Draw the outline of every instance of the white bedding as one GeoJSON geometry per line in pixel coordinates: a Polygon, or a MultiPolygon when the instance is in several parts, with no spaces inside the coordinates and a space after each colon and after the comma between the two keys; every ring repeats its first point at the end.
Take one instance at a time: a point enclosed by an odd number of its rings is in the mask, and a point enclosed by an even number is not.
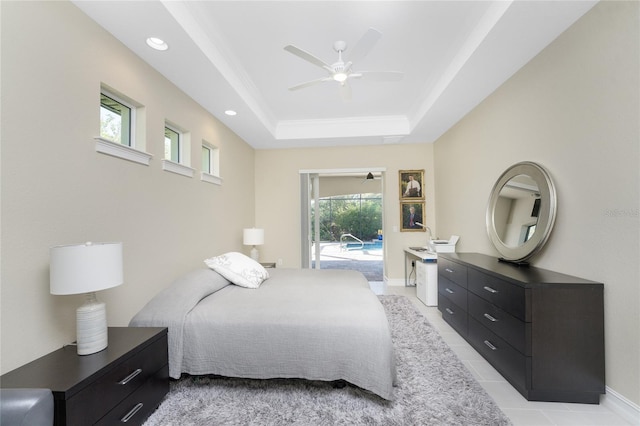
{"type": "Polygon", "coordinates": [[[148,303],[131,321],[130,326],[169,326],[169,345],[170,377],[179,378],[181,373],[206,374],[263,379],[270,378],[298,378],[329,381],[344,380],[375,393],[386,399],[392,399],[395,380],[395,362],[387,318],[381,303],[371,290],[365,277],[360,272],[340,270],[272,269],[267,280],[257,289],[249,289],[230,284],[214,271],[202,268],[178,280],[148,303]]]}

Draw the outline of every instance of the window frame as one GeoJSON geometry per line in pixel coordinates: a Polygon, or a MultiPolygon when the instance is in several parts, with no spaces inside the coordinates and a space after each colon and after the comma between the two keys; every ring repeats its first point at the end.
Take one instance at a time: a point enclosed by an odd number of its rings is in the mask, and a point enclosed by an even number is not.
{"type": "Polygon", "coordinates": [[[220,149],[215,145],[203,140],[201,146],[201,154],[203,158],[201,158],[201,181],[218,185],[222,185],[222,179],[220,176],[220,149]],[[208,150],[208,160],[209,166],[208,170],[204,170],[204,150],[208,150]]]}
{"type": "Polygon", "coordinates": [[[128,123],[128,143],[123,143],[122,138],[123,131],[122,129],[124,121],[125,121],[120,113],[121,119],[121,141],[119,142],[105,137],[100,134],[100,138],[132,148],[136,148],[136,123],[137,119],[136,112],[137,106],[111,91],[101,86],[100,95],[100,108],[110,109],[106,106],[103,107],[102,96],[106,97],[118,103],[129,110],[128,123]]]}
{"type": "MultiPolygon", "coordinates": [[[[183,164],[184,155],[183,154],[184,132],[177,127],[165,121],[164,131],[165,137],[164,144],[164,159],[171,161],[178,164],[183,164]],[[167,158],[167,131],[175,133],[177,137],[176,159],[173,158],[174,148],[175,147],[171,146],[170,151],[170,158],[167,158]]],[[[170,137],[169,139],[173,144],[173,141],[170,137]]]]}
{"type": "Polygon", "coordinates": [[[191,178],[193,178],[195,170],[188,165],[191,157],[190,148],[190,132],[168,120],[164,120],[165,140],[163,140],[163,155],[162,166],[163,170],[191,178]],[[178,161],[166,158],[166,129],[178,134],[178,161]]]}
{"type": "Polygon", "coordinates": [[[201,151],[202,159],[201,157],[202,172],[213,175],[212,170],[213,169],[212,165],[212,161],[213,149],[208,145],[203,143],[201,147],[201,151]],[[205,157],[207,162],[205,167],[205,157]]]}
{"type": "Polygon", "coordinates": [[[135,101],[123,95],[106,85],[100,84],[100,96],[98,100],[99,109],[98,122],[98,136],[94,137],[96,143],[95,148],[96,152],[144,165],[149,166],[153,156],[144,151],[144,134],[138,132],[144,132],[144,126],[138,128],[139,120],[144,120],[145,114],[144,107],[135,101]],[[101,121],[102,95],[115,101],[128,108],[130,112],[129,119],[129,145],[124,144],[101,136],[101,121]]]}

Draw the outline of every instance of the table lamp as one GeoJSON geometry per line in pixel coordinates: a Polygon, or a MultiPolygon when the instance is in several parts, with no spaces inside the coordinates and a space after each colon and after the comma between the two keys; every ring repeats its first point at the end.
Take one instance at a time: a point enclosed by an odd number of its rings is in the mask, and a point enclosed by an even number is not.
{"type": "Polygon", "coordinates": [[[252,245],[253,247],[250,253],[253,260],[259,261],[259,253],[256,246],[264,244],[264,230],[257,228],[249,228],[243,230],[243,245],[252,245]]]}
{"type": "Polygon", "coordinates": [[[86,294],[85,303],[76,310],[77,339],[77,355],[89,355],[100,351],[106,348],[108,344],[108,336],[105,303],[97,300],[95,292],[118,286],[123,283],[123,266],[122,243],[94,243],[88,242],[84,244],[51,247],[50,252],[50,293],[56,295],[86,294]]]}

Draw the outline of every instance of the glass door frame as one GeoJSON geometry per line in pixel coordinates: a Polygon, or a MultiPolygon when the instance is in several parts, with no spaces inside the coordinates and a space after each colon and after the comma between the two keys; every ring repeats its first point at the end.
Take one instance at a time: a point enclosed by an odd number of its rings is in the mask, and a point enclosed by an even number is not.
{"type": "MultiPolygon", "coordinates": [[[[311,203],[315,202],[316,207],[320,198],[320,176],[326,176],[346,174],[363,174],[364,177],[367,173],[380,173],[381,177],[382,209],[382,218],[383,236],[384,234],[384,213],[385,209],[384,184],[384,176],[387,169],[383,167],[373,167],[369,168],[324,169],[311,169],[299,170],[300,178],[301,222],[301,268],[310,268],[313,260],[315,260],[315,268],[320,270],[320,248],[319,215],[315,215],[315,226],[312,228],[311,223],[311,203]],[[312,245],[315,241],[315,254],[316,258],[312,260],[312,245]],[[315,236],[311,236],[311,228],[315,230],[315,236]]],[[[383,270],[384,268],[384,261],[385,257],[383,255],[383,270]]]]}

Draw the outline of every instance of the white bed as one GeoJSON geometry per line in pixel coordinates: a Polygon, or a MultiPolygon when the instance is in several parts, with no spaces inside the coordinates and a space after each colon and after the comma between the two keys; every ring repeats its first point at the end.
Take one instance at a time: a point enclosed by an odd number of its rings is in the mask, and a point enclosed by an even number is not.
{"type": "Polygon", "coordinates": [[[184,373],[195,375],[213,374],[225,376],[262,379],[273,378],[296,378],[327,381],[344,380],[376,394],[385,399],[393,399],[393,388],[396,378],[394,353],[386,314],[378,298],[370,289],[366,279],[360,272],[344,270],[270,269],[268,278],[257,288],[247,288],[234,285],[217,272],[205,267],[182,277],[151,300],[131,321],[130,326],[166,326],[169,330],[169,354],[170,376],[177,379],[184,373]]]}

